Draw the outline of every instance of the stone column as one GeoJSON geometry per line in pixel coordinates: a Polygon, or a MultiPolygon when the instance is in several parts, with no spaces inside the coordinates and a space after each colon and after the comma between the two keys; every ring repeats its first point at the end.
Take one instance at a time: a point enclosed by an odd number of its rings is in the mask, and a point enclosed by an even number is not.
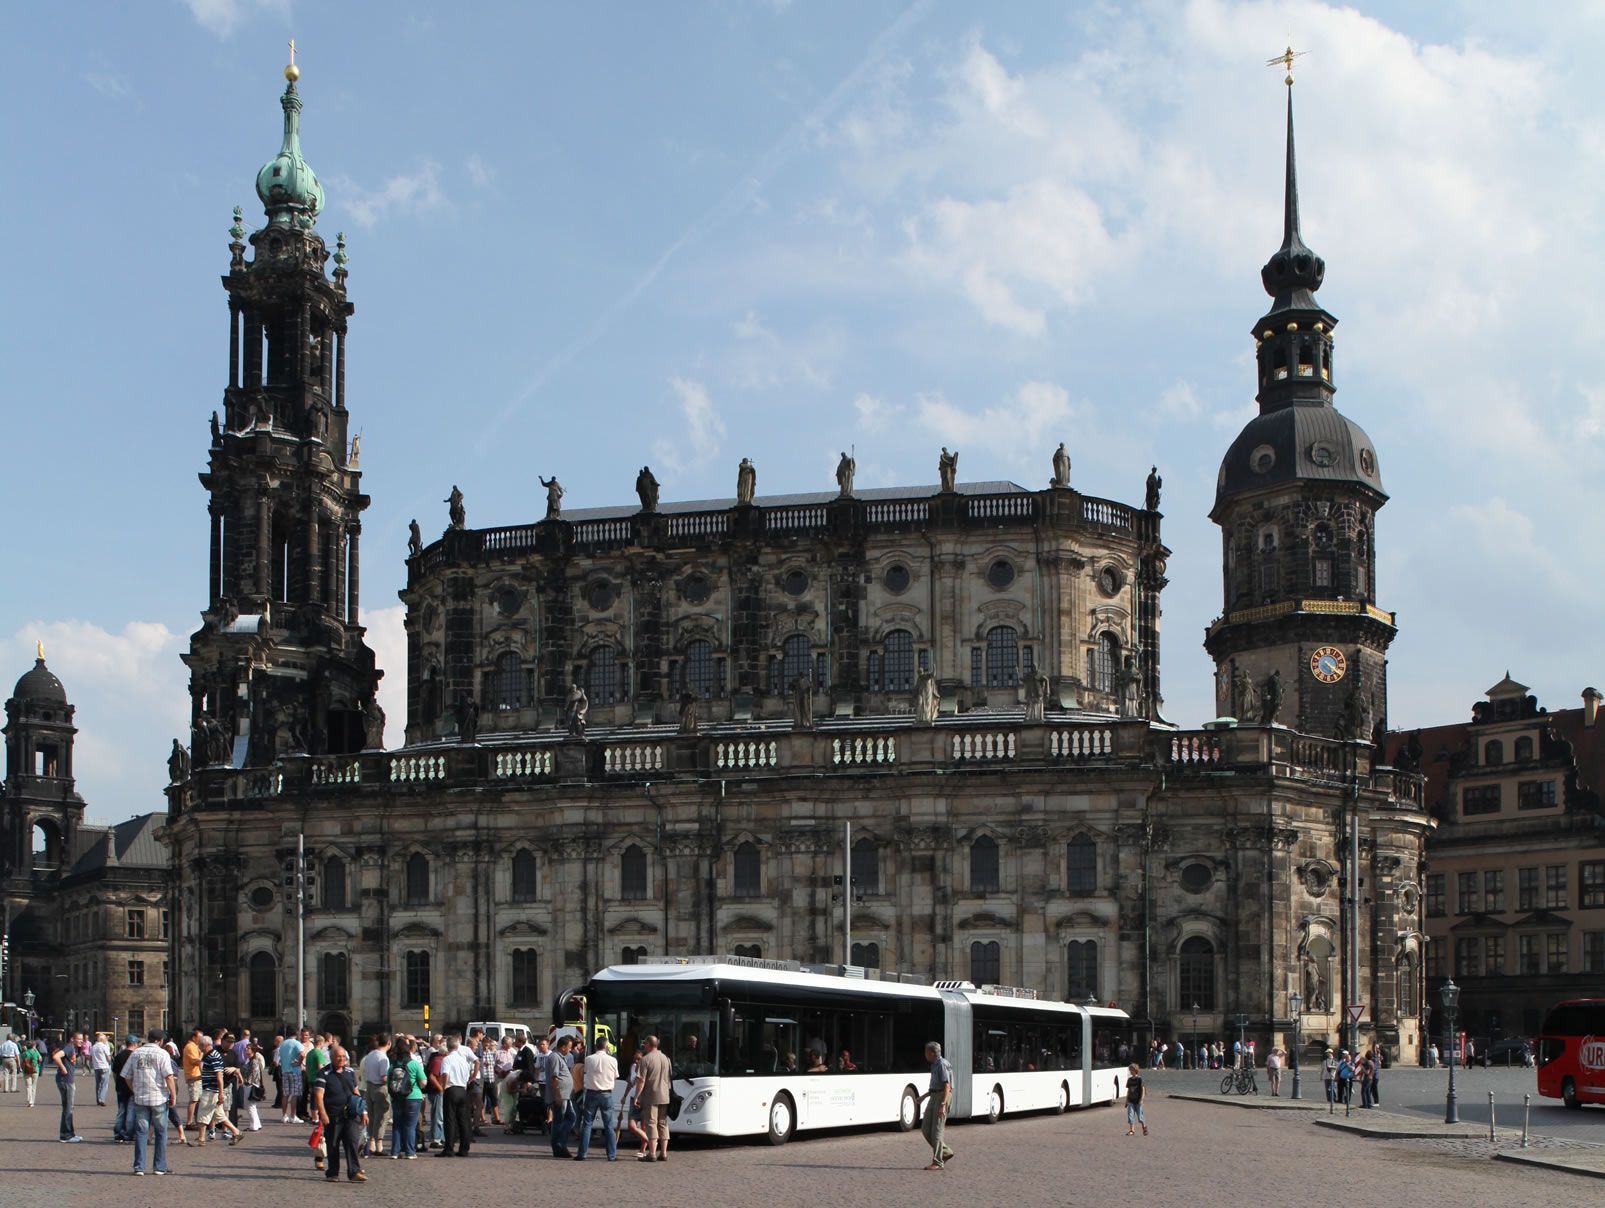
{"type": "Polygon", "coordinates": [[[305,556],[306,560],[306,603],[313,604],[321,602],[322,596],[322,585],[319,510],[314,504],[309,504],[306,532],[305,556]]]}
{"type": "Polygon", "coordinates": [[[257,504],[256,579],[257,594],[265,598],[270,597],[272,588],[271,579],[270,551],[272,510],[267,493],[258,494],[257,504]]]}
{"type": "Polygon", "coordinates": [[[360,563],[359,556],[360,526],[354,525],[348,531],[348,563],[346,579],[347,604],[345,610],[347,624],[358,625],[360,576],[359,571],[360,563]]]}
{"type": "Polygon", "coordinates": [[[239,386],[239,357],[241,314],[238,302],[231,298],[229,305],[230,315],[230,329],[228,386],[232,389],[239,386]]]}
{"type": "Polygon", "coordinates": [[[221,582],[222,554],[222,530],[223,518],[217,502],[209,502],[209,514],[211,525],[210,564],[208,594],[209,601],[215,605],[222,592],[221,582]]]}
{"type": "Polygon", "coordinates": [[[345,403],[345,366],[346,332],[342,330],[337,333],[337,347],[334,392],[335,399],[334,406],[343,408],[345,403]]]}

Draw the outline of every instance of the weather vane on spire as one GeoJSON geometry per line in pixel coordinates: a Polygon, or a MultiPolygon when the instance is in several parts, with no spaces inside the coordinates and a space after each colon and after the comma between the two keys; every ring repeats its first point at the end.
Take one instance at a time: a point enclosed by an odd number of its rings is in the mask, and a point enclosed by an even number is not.
{"type": "Polygon", "coordinates": [[[1284,67],[1286,71],[1285,83],[1289,88],[1294,84],[1293,67],[1294,61],[1308,53],[1303,51],[1294,51],[1289,45],[1282,54],[1266,61],[1266,67],[1284,67]]]}
{"type": "Polygon", "coordinates": [[[295,61],[296,49],[295,39],[291,38],[288,43],[289,53],[289,64],[284,68],[284,73],[287,80],[293,83],[299,78],[300,71],[295,61]]]}

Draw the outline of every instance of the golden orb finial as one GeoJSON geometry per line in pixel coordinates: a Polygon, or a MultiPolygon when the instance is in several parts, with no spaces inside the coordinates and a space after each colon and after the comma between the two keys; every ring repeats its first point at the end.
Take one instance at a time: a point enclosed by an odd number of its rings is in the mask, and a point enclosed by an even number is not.
{"type": "Polygon", "coordinates": [[[301,71],[295,62],[296,46],[293,37],[288,43],[290,60],[284,71],[285,78],[292,84],[300,78],[301,71]]]}

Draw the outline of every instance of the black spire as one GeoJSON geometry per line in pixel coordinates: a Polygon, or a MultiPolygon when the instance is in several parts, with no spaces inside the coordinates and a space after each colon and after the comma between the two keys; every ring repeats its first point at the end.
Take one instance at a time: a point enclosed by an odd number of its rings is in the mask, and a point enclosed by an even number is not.
{"type": "Polygon", "coordinates": [[[1308,310],[1319,309],[1312,295],[1320,286],[1324,277],[1325,261],[1303,242],[1300,231],[1292,95],[1289,87],[1287,104],[1284,215],[1284,238],[1281,246],[1261,270],[1262,282],[1266,291],[1273,299],[1272,314],[1284,310],[1308,310]]]}

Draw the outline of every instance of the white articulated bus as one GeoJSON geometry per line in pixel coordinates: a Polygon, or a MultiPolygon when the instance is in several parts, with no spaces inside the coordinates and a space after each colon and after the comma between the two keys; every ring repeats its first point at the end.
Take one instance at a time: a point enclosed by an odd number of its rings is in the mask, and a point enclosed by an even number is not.
{"type": "Polygon", "coordinates": [[[784,1144],[797,1130],[892,1124],[911,1130],[919,1121],[918,1097],[929,1087],[925,1043],[938,1040],[955,1073],[951,1117],[995,1120],[1008,1113],[1114,1102],[1124,1073],[1115,1056],[1129,1027],[1124,1011],[1044,1000],[1027,991],[950,981],[933,986],[882,978],[858,969],[731,957],[662,957],[600,970],[591,981],[560,996],[555,1014],[609,1028],[624,1073],[644,1036],[656,1034],[673,1067],[672,1127],[680,1133],[717,1136],[767,1134],[772,1144],[784,1144]]]}

